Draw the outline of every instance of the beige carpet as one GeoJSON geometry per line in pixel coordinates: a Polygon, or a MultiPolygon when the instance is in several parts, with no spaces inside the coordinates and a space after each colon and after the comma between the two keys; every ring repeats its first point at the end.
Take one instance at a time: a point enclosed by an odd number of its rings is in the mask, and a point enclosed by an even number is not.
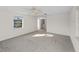
{"type": "MultiPolygon", "coordinates": [[[[74,52],[74,49],[71,41],[69,36],[60,35],[56,34],[52,34],[55,36],[50,38],[51,37],[45,37],[33,38],[32,35],[38,33],[39,33],[41,32],[35,32],[33,33],[27,34],[19,36],[18,37],[6,40],[0,42],[0,51],[3,52],[74,52]]],[[[41,34],[42,33],[43,33],[42,31],[41,34]]]]}

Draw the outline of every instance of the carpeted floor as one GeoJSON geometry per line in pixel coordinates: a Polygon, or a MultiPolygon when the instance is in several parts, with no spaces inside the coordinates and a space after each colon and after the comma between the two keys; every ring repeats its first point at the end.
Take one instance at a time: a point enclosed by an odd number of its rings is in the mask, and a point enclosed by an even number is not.
{"type": "Polygon", "coordinates": [[[6,40],[0,42],[0,52],[74,52],[75,51],[73,47],[72,43],[69,36],[66,36],[57,34],[53,34],[54,36],[50,38],[51,37],[39,37],[33,38],[32,35],[37,33],[41,33],[39,32],[36,32],[32,33],[23,35],[13,38],[6,40]]]}

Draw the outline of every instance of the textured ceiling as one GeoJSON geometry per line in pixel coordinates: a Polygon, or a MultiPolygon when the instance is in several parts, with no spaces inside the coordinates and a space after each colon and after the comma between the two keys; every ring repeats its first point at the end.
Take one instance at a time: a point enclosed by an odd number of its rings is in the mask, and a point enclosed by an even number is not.
{"type": "Polygon", "coordinates": [[[59,14],[62,13],[66,13],[70,12],[70,11],[72,7],[66,6],[50,6],[52,7],[48,6],[46,7],[37,7],[40,9],[44,12],[45,12],[49,15],[59,14]]]}
{"type": "MultiPolygon", "coordinates": [[[[46,14],[51,15],[63,13],[68,13],[72,8],[72,6],[36,6],[34,7],[44,12],[44,13],[48,13],[46,14]]],[[[20,13],[28,14],[29,12],[29,10],[31,10],[33,6],[13,6],[15,7],[11,6],[9,7],[5,6],[7,7],[0,7],[1,8],[8,8],[8,10],[13,11],[18,11],[20,13]]]]}

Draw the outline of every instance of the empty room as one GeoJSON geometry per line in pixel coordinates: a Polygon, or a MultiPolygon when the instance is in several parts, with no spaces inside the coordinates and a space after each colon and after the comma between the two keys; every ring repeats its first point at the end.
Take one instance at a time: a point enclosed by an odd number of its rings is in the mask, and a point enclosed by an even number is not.
{"type": "Polygon", "coordinates": [[[78,41],[79,37],[79,7],[77,6],[0,6],[0,52],[79,52],[79,39],[78,41]]]}

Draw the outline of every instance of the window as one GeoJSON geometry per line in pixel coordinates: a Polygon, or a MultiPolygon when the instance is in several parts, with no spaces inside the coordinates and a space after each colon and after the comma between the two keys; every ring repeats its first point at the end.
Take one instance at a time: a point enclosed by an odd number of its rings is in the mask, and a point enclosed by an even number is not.
{"type": "Polygon", "coordinates": [[[22,28],[22,18],[24,18],[20,16],[16,16],[14,19],[14,28],[22,28]]]}

